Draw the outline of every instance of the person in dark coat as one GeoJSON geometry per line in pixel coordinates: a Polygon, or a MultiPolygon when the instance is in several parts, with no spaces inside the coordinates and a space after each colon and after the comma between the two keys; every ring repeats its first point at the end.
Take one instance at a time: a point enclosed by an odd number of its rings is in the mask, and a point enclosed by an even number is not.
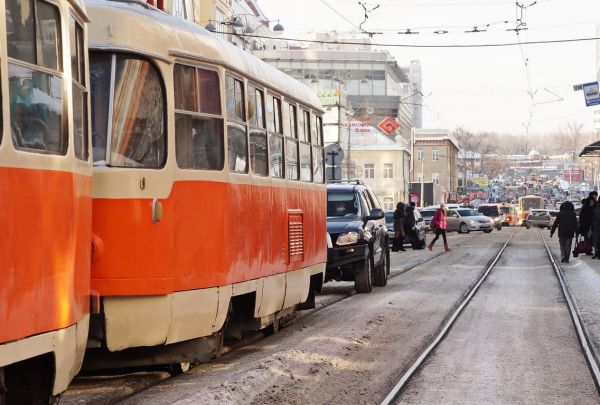
{"type": "Polygon", "coordinates": [[[569,259],[570,255],[573,237],[579,233],[576,215],[573,204],[568,201],[561,204],[559,212],[556,217],[550,233],[551,238],[558,227],[558,233],[561,256],[561,262],[565,263],[569,263],[569,259]]]}
{"type": "Polygon", "coordinates": [[[593,259],[600,259],[600,204],[596,203],[593,213],[592,220],[592,225],[591,227],[593,239],[594,254],[593,259]]]}
{"type": "Polygon", "coordinates": [[[404,229],[406,237],[408,237],[411,244],[413,250],[420,249],[418,238],[416,230],[416,224],[414,214],[414,209],[415,209],[412,205],[406,206],[406,213],[404,221],[404,229]]]}
{"type": "MultiPolygon", "coordinates": [[[[596,204],[594,196],[591,192],[589,197],[584,200],[580,213],[579,222],[579,234],[583,237],[585,241],[591,244],[592,242],[592,230],[591,230],[593,218],[594,209],[596,204]]],[[[587,253],[585,254],[591,255],[591,253],[587,253]]]]}
{"type": "Polygon", "coordinates": [[[393,228],[394,232],[394,238],[392,250],[394,252],[401,251],[405,251],[403,245],[405,238],[405,233],[403,225],[405,218],[405,207],[404,203],[400,202],[396,205],[396,209],[394,212],[394,218],[393,222],[394,226],[393,228]]]}

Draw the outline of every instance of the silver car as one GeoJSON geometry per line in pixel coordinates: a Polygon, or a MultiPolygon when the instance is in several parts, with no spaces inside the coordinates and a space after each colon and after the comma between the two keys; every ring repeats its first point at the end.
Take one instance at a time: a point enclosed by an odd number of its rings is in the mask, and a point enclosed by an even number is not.
{"type": "Polygon", "coordinates": [[[447,210],[447,231],[456,231],[460,233],[467,233],[473,231],[482,231],[489,234],[493,229],[494,225],[494,220],[491,218],[483,215],[476,210],[465,208],[461,208],[459,209],[451,209],[447,210]]]}

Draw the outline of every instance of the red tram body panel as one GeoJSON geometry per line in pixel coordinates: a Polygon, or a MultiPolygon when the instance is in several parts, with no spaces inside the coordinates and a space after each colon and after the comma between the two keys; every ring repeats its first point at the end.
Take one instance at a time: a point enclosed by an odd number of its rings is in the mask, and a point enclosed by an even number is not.
{"type": "Polygon", "coordinates": [[[164,218],[158,226],[151,222],[151,200],[138,199],[111,200],[98,198],[94,199],[94,234],[104,243],[105,251],[93,264],[92,288],[102,296],[167,294],[178,291],[228,285],[326,262],[325,224],[323,220],[324,202],[323,189],[299,189],[198,181],[180,181],[174,183],[172,191],[168,198],[161,200],[164,208],[164,218]],[[288,262],[288,211],[292,209],[300,210],[304,217],[304,260],[288,262]]]}

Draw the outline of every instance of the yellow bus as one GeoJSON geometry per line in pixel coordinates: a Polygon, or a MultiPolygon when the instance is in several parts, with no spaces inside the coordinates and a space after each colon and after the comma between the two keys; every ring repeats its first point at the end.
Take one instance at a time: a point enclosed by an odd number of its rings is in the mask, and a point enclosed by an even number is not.
{"type": "Polygon", "coordinates": [[[535,209],[544,209],[544,197],[532,195],[528,195],[523,197],[519,197],[518,202],[519,222],[522,226],[528,215],[530,210],[535,209]]]}

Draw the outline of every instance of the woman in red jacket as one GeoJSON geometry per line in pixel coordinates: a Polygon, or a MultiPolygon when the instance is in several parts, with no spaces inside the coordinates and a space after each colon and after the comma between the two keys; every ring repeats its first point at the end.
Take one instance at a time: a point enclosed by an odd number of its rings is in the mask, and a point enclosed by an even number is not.
{"type": "Polygon", "coordinates": [[[446,234],[447,225],[446,220],[446,206],[442,203],[439,208],[434,215],[431,221],[430,226],[431,230],[435,230],[436,236],[428,246],[428,249],[431,251],[435,243],[438,239],[440,235],[442,235],[445,251],[449,251],[446,234]]]}

